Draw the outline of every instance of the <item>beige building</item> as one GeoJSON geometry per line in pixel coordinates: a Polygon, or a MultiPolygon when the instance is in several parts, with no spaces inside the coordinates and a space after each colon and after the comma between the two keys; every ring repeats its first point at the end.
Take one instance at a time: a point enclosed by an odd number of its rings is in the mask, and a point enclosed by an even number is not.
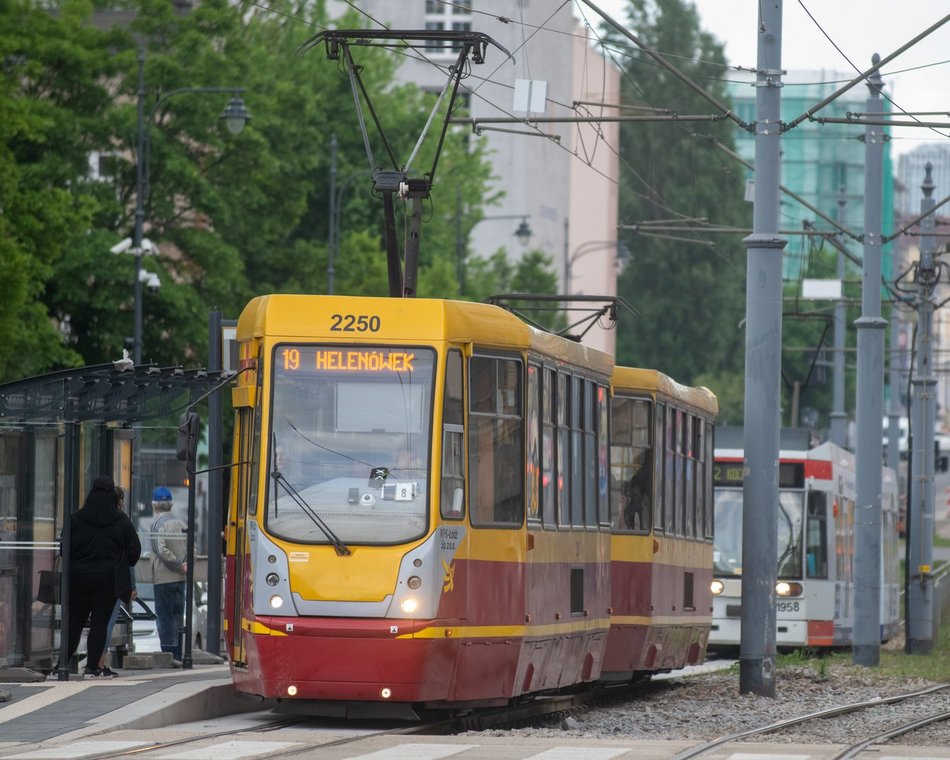
{"type": "MultiPolygon", "coordinates": [[[[514,234],[523,218],[532,233],[526,249],[540,249],[550,256],[557,270],[563,294],[616,295],[617,256],[619,124],[615,123],[515,123],[486,124],[479,128],[493,163],[493,190],[504,194],[498,204],[484,209],[485,218],[471,231],[470,251],[484,258],[504,247],[512,259],[524,251],[514,234]]],[[[452,4],[429,0],[365,0],[358,5],[366,15],[394,29],[435,29],[476,31],[486,34],[513,55],[514,62],[495,46],[487,50],[485,63],[471,66],[460,87],[473,118],[615,116],[618,111],[598,104],[619,102],[620,72],[595,49],[596,37],[573,17],[570,4],[561,7],[525,0],[457,0],[452,4]]],[[[405,56],[398,77],[436,92],[445,85],[446,67],[456,59],[452,50],[432,48],[419,57],[405,56]]],[[[583,343],[614,353],[614,332],[597,326],[586,334],[583,343]]],[[[344,3],[330,3],[331,16],[346,9],[344,3]]],[[[572,323],[581,315],[568,315],[572,323]]]]}

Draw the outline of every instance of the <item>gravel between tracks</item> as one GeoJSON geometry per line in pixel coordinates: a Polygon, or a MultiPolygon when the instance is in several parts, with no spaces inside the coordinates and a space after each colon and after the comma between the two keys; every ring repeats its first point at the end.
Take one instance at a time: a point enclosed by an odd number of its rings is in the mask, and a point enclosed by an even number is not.
{"type": "MultiPolygon", "coordinates": [[[[560,736],[670,740],[692,739],[705,741],[831,707],[913,692],[936,684],[925,680],[887,677],[869,668],[835,664],[822,673],[803,667],[784,667],[779,670],[775,698],[739,694],[738,671],[723,671],[646,684],[642,693],[622,702],[588,709],[538,727],[486,732],[491,735],[560,736]]],[[[815,721],[748,740],[782,743],[845,744],[857,742],[911,720],[950,709],[950,689],[920,698],[866,709],[834,718],[815,721]]],[[[950,746],[950,721],[944,721],[892,740],[896,744],[950,746]]]]}

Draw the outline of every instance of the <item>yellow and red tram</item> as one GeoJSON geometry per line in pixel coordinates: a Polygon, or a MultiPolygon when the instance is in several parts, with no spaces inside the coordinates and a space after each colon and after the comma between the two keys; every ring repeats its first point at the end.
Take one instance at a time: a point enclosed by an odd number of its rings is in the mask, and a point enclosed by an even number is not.
{"type": "Polygon", "coordinates": [[[612,493],[611,588],[611,626],[604,668],[605,678],[624,678],[703,662],[710,628],[713,520],[712,466],[713,462],[713,427],[718,411],[718,400],[708,389],[686,387],[655,370],[615,367],[613,377],[610,454],[612,493]]]}
{"type": "MultiPolygon", "coordinates": [[[[498,306],[440,300],[274,295],[257,298],[245,308],[236,329],[243,372],[232,395],[237,417],[227,538],[225,632],[234,683],[239,691],[282,700],[306,700],[311,711],[347,714],[369,704],[456,707],[505,703],[512,698],[600,679],[615,638],[622,648],[654,646],[654,654],[636,657],[635,670],[667,669],[702,656],[706,634],[696,634],[697,654],[670,657],[682,637],[667,633],[646,643],[611,633],[612,624],[653,625],[612,590],[612,554],[649,535],[651,552],[631,548],[640,567],[625,582],[624,594],[660,596],[677,583],[676,605],[681,605],[685,574],[702,575],[703,541],[684,533],[698,490],[711,473],[673,455],[671,509],[679,511],[668,529],[628,532],[611,512],[611,387],[642,377],[621,375],[606,354],[530,327],[498,306]],[[676,562],[694,563],[675,581],[676,562]]],[[[707,392],[684,388],[648,372],[656,388],[631,387],[666,409],[674,426],[680,412],[710,424],[715,400],[707,392]]],[[[652,621],[671,630],[684,625],[693,613],[682,609],[652,621]]],[[[710,578],[695,576],[697,605],[710,578]]]]}

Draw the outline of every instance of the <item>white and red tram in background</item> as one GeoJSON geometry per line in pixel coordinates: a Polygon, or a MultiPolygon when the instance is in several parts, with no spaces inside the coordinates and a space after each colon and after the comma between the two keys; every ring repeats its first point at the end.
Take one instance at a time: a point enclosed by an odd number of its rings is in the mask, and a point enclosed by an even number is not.
{"type": "MultiPolygon", "coordinates": [[[[810,446],[808,431],[782,429],[780,442],[776,604],[776,646],[783,648],[821,648],[847,646],[853,644],[855,578],[854,573],[856,480],[854,454],[831,443],[810,446]]],[[[740,645],[741,601],[743,481],[744,452],[742,428],[717,428],[714,470],[715,533],[713,557],[713,616],[709,647],[740,645]]],[[[882,531],[880,636],[882,643],[896,635],[899,624],[898,488],[896,473],[885,467],[882,476],[882,531]]]]}

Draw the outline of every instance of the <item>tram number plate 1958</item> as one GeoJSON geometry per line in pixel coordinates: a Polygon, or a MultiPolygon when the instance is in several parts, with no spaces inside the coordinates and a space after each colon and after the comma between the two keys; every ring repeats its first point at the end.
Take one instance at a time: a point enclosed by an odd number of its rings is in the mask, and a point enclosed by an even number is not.
{"type": "Polygon", "coordinates": [[[777,612],[795,613],[800,611],[800,601],[779,601],[776,608],[777,612]]]}

